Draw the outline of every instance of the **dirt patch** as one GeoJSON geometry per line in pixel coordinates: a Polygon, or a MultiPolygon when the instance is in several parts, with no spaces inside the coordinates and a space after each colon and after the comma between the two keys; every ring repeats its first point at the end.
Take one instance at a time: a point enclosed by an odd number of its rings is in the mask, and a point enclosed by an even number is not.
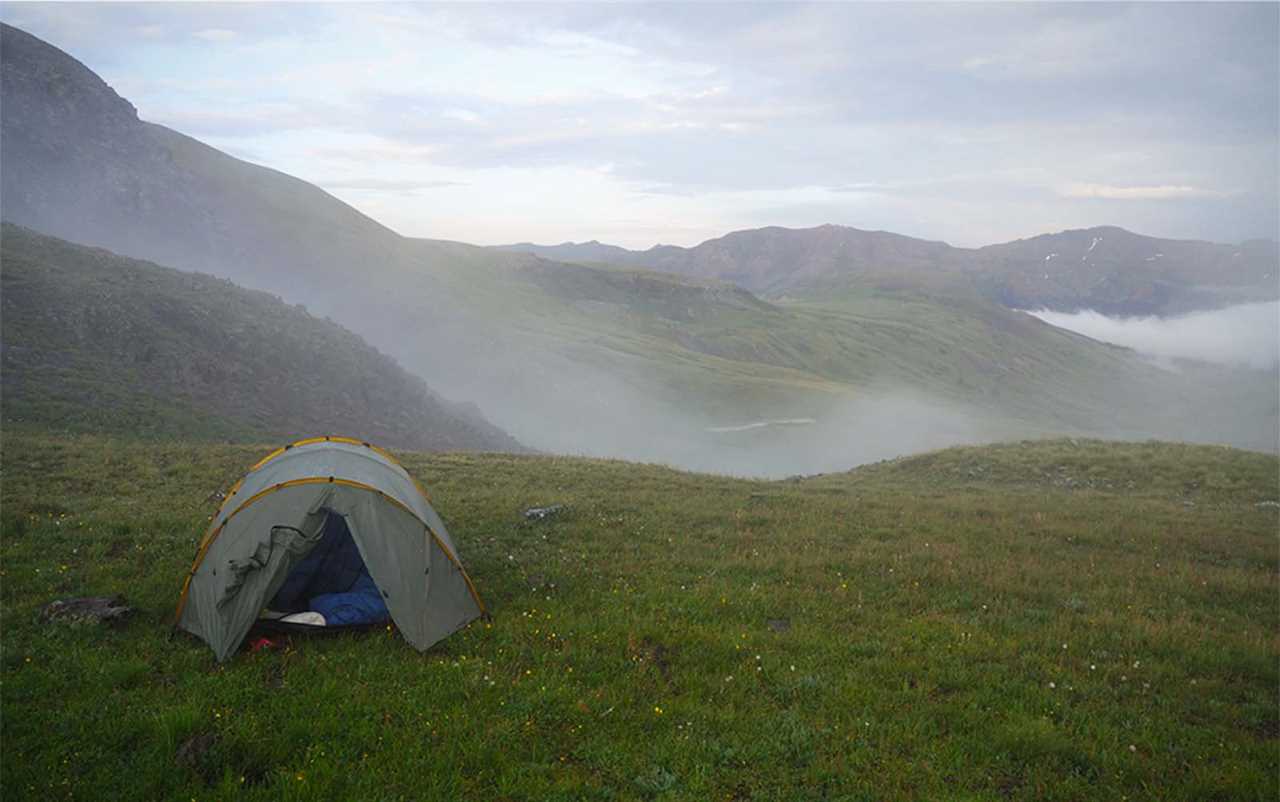
{"type": "Polygon", "coordinates": [[[633,635],[628,637],[628,658],[634,663],[644,666],[652,666],[664,683],[674,690],[675,685],[672,677],[671,662],[673,651],[661,642],[646,636],[638,639],[633,635]]]}
{"type": "Polygon", "coordinates": [[[29,512],[32,516],[39,517],[43,516],[50,517],[56,517],[70,513],[69,509],[53,502],[42,501],[33,503],[29,508],[29,512]]]}
{"type": "Polygon", "coordinates": [[[278,661],[267,666],[263,673],[263,681],[265,686],[272,689],[278,689],[284,687],[285,683],[285,669],[283,664],[278,661]]]}
{"type": "Polygon", "coordinates": [[[1280,719],[1274,715],[1268,715],[1258,721],[1252,723],[1248,728],[1249,732],[1256,738],[1261,740],[1268,741],[1274,740],[1280,737],[1280,719]]]}
{"type": "Polygon", "coordinates": [[[996,789],[1002,798],[1011,798],[1018,795],[1025,784],[1025,778],[1017,774],[1011,773],[1007,773],[999,776],[995,779],[996,785],[996,789]]]}

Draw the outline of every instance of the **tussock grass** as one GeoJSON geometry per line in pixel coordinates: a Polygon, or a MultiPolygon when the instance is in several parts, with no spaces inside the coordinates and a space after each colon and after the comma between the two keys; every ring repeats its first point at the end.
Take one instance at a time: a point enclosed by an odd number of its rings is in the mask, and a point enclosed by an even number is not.
{"type": "Polygon", "coordinates": [[[391,632],[308,639],[215,666],[206,647],[184,635],[165,639],[179,585],[216,498],[265,448],[19,434],[4,440],[0,602],[3,613],[3,787],[6,798],[517,799],[1275,799],[1280,752],[1277,527],[1277,459],[1214,447],[1055,441],[950,450],[833,475],[774,482],[744,481],[621,462],[534,456],[404,455],[407,467],[428,487],[493,615],[420,656],[391,632]],[[35,622],[40,605],[56,597],[123,593],[140,613],[119,631],[43,626],[35,622]],[[567,505],[560,517],[529,524],[520,510],[552,502],[567,505]]]}

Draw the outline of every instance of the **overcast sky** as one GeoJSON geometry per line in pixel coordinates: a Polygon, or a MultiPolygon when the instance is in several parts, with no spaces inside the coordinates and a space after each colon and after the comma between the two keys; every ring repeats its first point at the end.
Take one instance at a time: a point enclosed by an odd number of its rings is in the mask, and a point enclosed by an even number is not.
{"type": "Polygon", "coordinates": [[[665,243],[687,245],[740,228],[838,223],[975,246],[1074,227],[1115,224],[1146,234],[1227,241],[1277,236],[1280,129],[1280,5],[1030,5],[618,5],[107,5],[5,3],[0,16],[78,57],[136,105],[143,119],[165,124],[243,158],[313,182],[404,234],[486,243],[599,239],[633,248],[665,243]]]}

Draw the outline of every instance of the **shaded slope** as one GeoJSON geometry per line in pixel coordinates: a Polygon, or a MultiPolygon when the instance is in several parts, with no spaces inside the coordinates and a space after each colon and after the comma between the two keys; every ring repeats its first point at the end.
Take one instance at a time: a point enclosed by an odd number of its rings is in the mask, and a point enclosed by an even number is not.
{"type": "Polygon", "coordinates": [[[185,273],[68,243],[7,223],[0,233],[3,292],[4,423],[85,431],[100,430],[170,435],[282,439],[328,433],[352,435],[390,446],[430,450],[520,450],[519,444],[483,419],[476,409],[444,401],[387,357],[350,332],[265,293],[245,290],[207,275],[185,273]]]}

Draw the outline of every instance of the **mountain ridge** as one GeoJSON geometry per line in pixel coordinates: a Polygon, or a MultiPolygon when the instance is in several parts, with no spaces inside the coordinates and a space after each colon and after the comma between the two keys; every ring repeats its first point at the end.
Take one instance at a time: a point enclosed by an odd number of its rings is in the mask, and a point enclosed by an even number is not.
{"type": "Polygon", "coordinates": [[[662,245],[638,252],[594,241],[543,246],[528,243],[493,247],[571,261],[608,261],[689,275],[733,281],[765,296],[826,290],[850,275],[876,282],[913,276],[929,286],[970,284],[986,296],[1011,308],[1045,308],[1063,312],[1086,309],[1121,315],[1170,314],[1280,297],[1280,243],[1260,238],[1233,245],[1203,241],[1151,237],[1108,225],[1071,229],[974,248],[965,248],[881,230],[867,230],[830,223],[806,228],[772,226],[735,231],[688,248],[662,245]],[[1062,262],[1078,259],[1085,270],[1061,268],[1062,262]],[[1056,265],[1045,265],[1064,253],[1068,255],[1056,265]],[[1123,246],[1113,249],[1111,241],[1119,239],[1123,246]]]}

